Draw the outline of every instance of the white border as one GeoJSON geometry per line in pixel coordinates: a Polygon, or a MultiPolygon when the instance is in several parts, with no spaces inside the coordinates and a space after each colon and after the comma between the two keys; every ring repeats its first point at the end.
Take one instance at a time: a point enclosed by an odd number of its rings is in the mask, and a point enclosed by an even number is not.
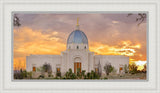
{"type": "Polygon", "coordinates": [[[104,92],[108,91],[109,92],[136,92],[147,92],[145,91],[152,92],[160,92],[159,83],[160,85],[159,77],[160,69],[160,63],[159,65],[160,60],[158,59],[159,51],[159,30],[158,26],[160,20],[159,19],[159,3],[160,2],[151,0],[135,1],[131,1],[127,0],[123,1],[112,0],[106,1],[101,0],[101,1],[96,0],[92,1],[92,2],[88,0],[84,1],[67,1],[63,0],[59,1],[48,1],[48,0],[44,2],[40,0],[36,1],[15,0],[13,1],[7,0],[5,1],[1,1],[0,6],[1,4],[0,10],[1,8],[1,15],[0,17],[2,21],[1,22],[0,41],[2,41],[0,50],[2,51],[0,54],[1,59],[0,60],[0,73],[1,77],[0,82],[2,82],[0,85],[0,92],[34,92],[48,92],[59,91],[63,92],[70,91],[74,92],[81,91],[94,92],[99,91],[104,92]],[[12,36],[11,29],[11,12],[14,11],[66,11],[148,11],[149,13],[149,67],[149,81],[147,82],[15,82],[11,81],[11,47],[12,36]]]}

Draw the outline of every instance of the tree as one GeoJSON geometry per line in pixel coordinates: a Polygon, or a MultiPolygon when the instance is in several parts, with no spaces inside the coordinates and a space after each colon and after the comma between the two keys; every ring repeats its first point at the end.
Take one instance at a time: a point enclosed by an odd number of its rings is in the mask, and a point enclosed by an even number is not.
{"type": "Polygon", "coordinates": [[[48,72],[48,74],[51,74],[52,73],[52,69],[50,64],[45,63],[42,68],[43,68],[43,72],[48,72]]]}
{"type": "MultiPolygon", "coordinates": [[[[138,23],[139,21],[138,26],[144,21],[145,21],[147,16],[146,13],[138,13],[138,15],[136,19],[136,20],[138,23]]],[[[130,13],[126,16],[128,17],[134,14],[130,13]]]]}
{"type": "Polygon", "coordinates": [[[144,68],[143,68],[142,72],[146,73],[147,71],[147,64],[144,64],[144,68]]]}
{"type": "Polygon", "coordinates": [[[104,68],[106,75],[110,75],[108,74],[112,72],[114,68],[111,64],[112,63],[106,63],[104,67],[104,68]]]}
{"type": "Polygon", "coordinates": [[[21,26],[19,17],[15,14],[14,13],[13,24],[15,26],[19,26],[17,27],[21,26]]]}
{"type": "Polygon", "coordinates": [[[135,63],[131,64],[129,66],[129,72],[132,74],[138,73],[137,67],[138,68],[135,63]]]}
{"type": "Polygon", "coordinates": [[[23,79],[28,77],[28,74],[26,70],[24,70],[20,69],[19,71],[15,72],[14,73],[14,78],[17,79],[23,79]]]}

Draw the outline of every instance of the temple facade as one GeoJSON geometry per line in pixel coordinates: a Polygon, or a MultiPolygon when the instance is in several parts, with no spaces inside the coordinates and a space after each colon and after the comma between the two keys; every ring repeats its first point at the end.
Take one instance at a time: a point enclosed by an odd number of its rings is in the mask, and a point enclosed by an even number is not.
{"type": "Polygon", "coordinates": [[[68,36],[66,50],[61,52],[61,55],[31,55],[26,57],[26,70],[29,71],[37,72],[37,69],[45,64],[49,64],[51,66],[52,74],[55,76],[57,72],[61,72],[61,75],[63,75],[71,68],[74,73],[76,73],[78,68],[80,69],[80,71],[84,70],[87,72],[91,72],[92,70],[94,71],[101,70],[103,76],[104,74],[105,76],[105,72],[104,68],[105,64],[110,64],[115,68],[115,72],[118,74],[119,73],[124,73],[124,65],[129,65],[129,57],[122,55],[95,55],[94,52],[89,51],[88,39],[84,32],[79,29],[79,25],[77,21],[77,25],[75,30],[68,36]]]}

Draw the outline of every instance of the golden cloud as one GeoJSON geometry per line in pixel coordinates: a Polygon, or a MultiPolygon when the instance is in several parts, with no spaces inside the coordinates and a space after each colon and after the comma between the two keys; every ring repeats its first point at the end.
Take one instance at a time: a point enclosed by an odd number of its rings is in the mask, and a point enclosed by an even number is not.
{"type": "Polygon", "coordinates": [[[31,54],[59,54],[66,49],[66,45],[62,42],[61,42],[60,38],[56,37],[59,33],[55,31],[51,32],[53,33],[48,34],[44,34],[37,30],[37,31],[31,29],[31,28],[24,27],[19,29],[18,30],[14,29],[14,69],[16,69],[21,68],[19,67],[25,68],[26,56],[30,55],[31,54]]]}
{"type": "MultiPolygon", "coordinates": [[[[140,46],[140,44],[132,45],[132,42],[130,41],[121,41],[118,46],[110,46],[106,44],[103,44],[99,42],[91,42],[90,49],[90,51],[96,52],[96,54],[109,55],[123,55],[130,56],[134,56],[135,52],[136,54],[136,49],[140,49],[141,44],[140,46]]],[[[142,54],[141,55],[142,57],[142,54]]]]}

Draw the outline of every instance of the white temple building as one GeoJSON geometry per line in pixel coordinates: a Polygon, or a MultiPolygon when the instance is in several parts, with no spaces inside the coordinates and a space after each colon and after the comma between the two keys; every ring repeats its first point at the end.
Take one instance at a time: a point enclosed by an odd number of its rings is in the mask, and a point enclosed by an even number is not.
{"type": "Polygon", "coordinates": [[[81,71],[84,70],[87,72],[96,71],[98,68],[98,66],[101,66],[102,72],[102,74],[105,74],[104,67],[106,63],[110,63],[116,70],[116,74],[125,72],[123,68],[125,64],[128,65],[129,65],[129,57],[122,55],[95,55],[94,52],[89,51],[89,48],[87,36],[86,37],[85,33],[80,30],[79,27],[78,20],[77,22],[77,26],[75,31],[71,32],[71,33],[68,38],[67,41],[66,51],[61,52],[61,55],[31,55],[26,57],[26,70],[36,72],[37,70],[37,68],[42,67],[45,63],[50,64],[50,65],[52,69],[52,74],[55,76],[57,72],[61,72],[61,75],[63,75],[71,68],[74,73],[78,72],[77,71],[77,68],[80,68],[81,71]]]}

